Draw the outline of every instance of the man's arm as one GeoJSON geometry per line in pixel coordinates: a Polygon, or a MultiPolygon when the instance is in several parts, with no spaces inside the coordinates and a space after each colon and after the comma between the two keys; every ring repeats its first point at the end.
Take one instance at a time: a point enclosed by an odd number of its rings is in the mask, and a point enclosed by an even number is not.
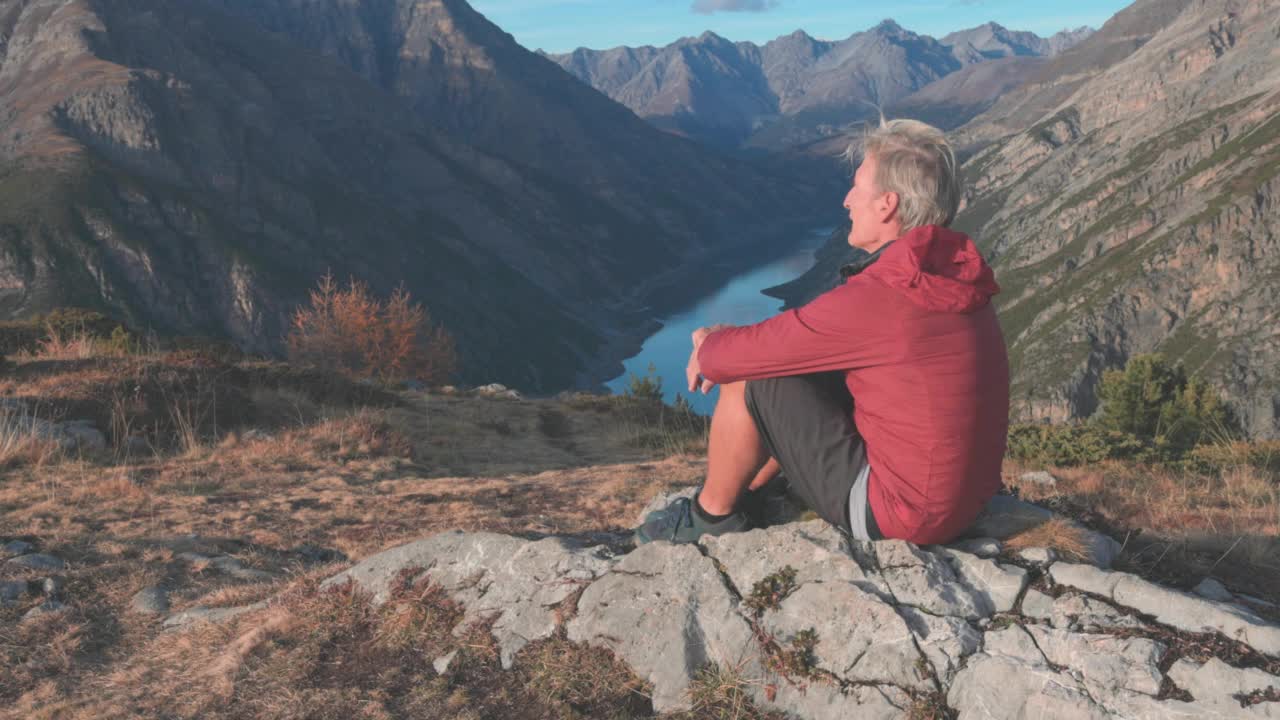
{"type": "Polygon", "coordinates": [[[877,320],[867,281],[847,283],[823,294],[807,305],[791,310],[750,326],[724,328],[708,334],[695,352],[700,375],[715,384],[851,368],[866,364],[886,331],[883,319],[877,320]]]}

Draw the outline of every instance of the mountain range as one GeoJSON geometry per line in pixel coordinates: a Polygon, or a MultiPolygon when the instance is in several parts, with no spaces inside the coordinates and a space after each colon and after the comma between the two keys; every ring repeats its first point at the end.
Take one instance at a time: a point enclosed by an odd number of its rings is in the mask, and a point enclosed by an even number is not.
{"type": "MultiPolygon", "coordinates": [[[[1002,291],[997,300],[1014,371],[1013,416],[1025,420],[1061,420],[1088,416],[1097,408],[1097,387],[1103,372],[1139,353],[1160,352],[1223,388],[1245,430],[1254,437],[1280,436],[1280,193],[1280,15],[1269,0],[1140,0],[1116,15],[1089,39],[1040,64],[1031,77],[954,133],[965,154],[966,197],[956,226],[973,234],[994,266],[1002,291]]],[[[836,283],[833,267],[853,255],[838,230],[820,255],[827,261],[776,293],[795,304],[836,283]]]]}
{"type": "Polygon", "coordinates": [[[582,382],[583,373],[649,324],[655,307],[678,302],[699,259],[744,251],[788,227],[810,224],[822,185],[810,175],[754,167],[657,130],[516,42],[460,0],[69,0],[58,2],[0,1],[0,318],[22,318],[65,304],[99,308],[135,327],[170,334],[221,336],[258,352],[279,352],[289,313],[324,272],[365,280],[382,293],[401,283],[458,337],[466,379],[497,381],[532,391],[560,389],[582,382]]]}
{"type": "MultiPolygon", "coordinates": [[[[1055,55],[1090,36],[1090,28],[1065,31],[1045,39],[1028,32],[1013,32],[993,22],[938,39],[908,31],[890,19],[874,27],[839,41],[818,40],[799,30],[761,45],[748,42],[732,42],[710,32],[661,47],[620,47],[608,50],[579,49],[567,54],[547,56],[576,76],[663,129],[723,147],[751,146],[776,150],[839,132],[850,123],[872,116],[878,106],[895,112],[898,105],[921,106],[909,97],[940,80],[991,60],[1014,58],[1027,60],[1055,55]]],[[[1017,85],[1033,62],[1005,63],[997,90],[984,81],[955,83],[946,90],[947,115],[953,126],[985,109],[1001,90],[1017,85]],[[955,106],[971,108],[966,115],[956,116],[955,106]]]]}

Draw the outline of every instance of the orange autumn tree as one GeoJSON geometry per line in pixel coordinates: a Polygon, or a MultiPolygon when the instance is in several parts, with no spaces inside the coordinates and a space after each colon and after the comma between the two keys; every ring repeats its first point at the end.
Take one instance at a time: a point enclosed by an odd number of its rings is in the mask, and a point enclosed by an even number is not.
{"type": "Polygon", "coordinates": [[[339,286],[329,272],[310,293],[308,305],[297,309],[292,316],[287,342],[290,360],[357,377],[385,382],[413,378],[428,384],[439,384],[448,380],[458,368],[455,343],[443,326],[434,324],[426,307],[414,302],[404,286],[398,287],[386,301],[380,301],[370,293],[367,284],[352,278],[346,287],[339,286]]]}

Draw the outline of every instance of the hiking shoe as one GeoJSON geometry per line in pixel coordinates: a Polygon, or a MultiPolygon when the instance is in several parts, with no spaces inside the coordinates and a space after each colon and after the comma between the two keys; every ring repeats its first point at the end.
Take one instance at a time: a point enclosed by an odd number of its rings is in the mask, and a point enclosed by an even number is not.
{"type": "Polygon", "coordinates": [[[703,534],[716,536],[732,532],[740,532],[750,529],[750,523],[745,514],[738,512],[734,512],[723,520],[713,523],[708,522],[699,517],[693,506],[694,500],[684,497],[679,497],[672,501],[667,507],[649,514],[644,523],[634,531],[634,539],[637,546],[657,540],[663,540],[675,543],[695,543],[703,534]]]}

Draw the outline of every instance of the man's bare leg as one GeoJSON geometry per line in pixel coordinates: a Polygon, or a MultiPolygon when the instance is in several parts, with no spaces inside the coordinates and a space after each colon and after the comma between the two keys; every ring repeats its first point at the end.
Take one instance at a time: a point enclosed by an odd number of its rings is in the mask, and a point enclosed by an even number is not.
{"type": "Polygon", "coordinates": [[[697,501],[704,511],[713,515],[727,515],[734,511],[738,499],[745,490],[763,485],[779,472],[777,461],[769,457],[763,445],[754,421],[747,408],[745,398],[746,382],[721,385],[720,394],[711,422],[708,455],[708,470],[706,480],[697,501]]]}

